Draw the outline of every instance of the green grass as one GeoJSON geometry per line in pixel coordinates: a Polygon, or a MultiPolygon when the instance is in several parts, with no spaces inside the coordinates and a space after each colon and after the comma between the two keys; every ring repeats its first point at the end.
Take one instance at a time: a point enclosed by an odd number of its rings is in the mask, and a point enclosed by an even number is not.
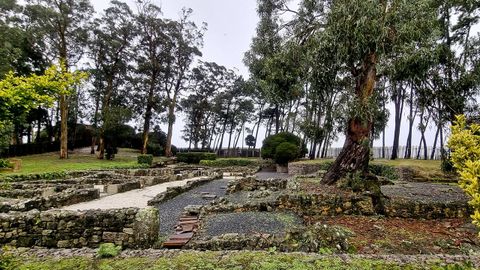
{"type": "Polygon", "coordinates": [[[221,255],[217,252],[186,252],[181,254],[167,257],[151,258],[138,257],[132,258],[92,259],[80,257],[74,258],[55,259],[51,258],[20,258],[12,260],[12,269],[46,270],[69,269],[76,269],[80,270],[94,269],[105,270],[109,269],[124,270],[175,269],[175,270],[200,269],[227,269],[231,270],[238,269],[266,269],[278,270],[285,269],[299,270],[318,269],[414,269],[475,269],[467,264],[457,265],[443,265],[438,261],[433,261],[427,262],[421,265],[413,264],[401,265],[380,260],[358,259],[353,259],[348,262],[345,262],[337,257],[322,257],[311,255],[290,254],[271,252],[241,252],[228,255],[221,255]]]}
{"type": "MultiPolygon", "coordinates": [[[[408,167],[420,173],[428,175],[443,174],[440,166],[442,161],[436,160],[426,160],[404,159],[391,160],[383,159],[376,159],[370,162],[373,164],[388,165],[396,167],[408,167]]],[[[297,163],[304,164],[319,164],[327,162],[333,162],[335,159],[317,159],[313,160],[302,160],[297,163]]]]}
{"type": "MultiPolygon", "coordinates": [[[[69,171],[77,171],[101,169],[126,168],[132,168],[139,167],[137,161],[137,157],[140,153],[138,150],[121,148],[115,156],[114,160],[101,160],[97,159],[96,155],[90,155],[89,153],[79,152],[74,152],[73,154],[69,154],[69,159],[60,160],[57,153],[51,153],[19,157],[22,161],[22,166],[20,171],[16,172],[1,172],[0,176],[24,174],[36,174],[69,171]]],[[[163,160],[165,158],[159,157],[154,159],[154,162],[163,160]]]]}

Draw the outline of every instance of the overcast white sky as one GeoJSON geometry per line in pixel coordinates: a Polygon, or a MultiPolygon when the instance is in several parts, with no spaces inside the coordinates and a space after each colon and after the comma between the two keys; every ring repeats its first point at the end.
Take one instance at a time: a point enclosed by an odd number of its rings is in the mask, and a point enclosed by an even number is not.
{"type": "MultiPolygon", "coordinates": [[[[258,18],[256,12],[256,0],[153,0],[152,2],[162,7],[164,17],[175,19],[179,17],[180,12],[183,7],[188,7],[194,10],[192,19],[199,25],[203,22],[208,23],[208,29],[204,38],[204,44],[202,60],[215,62],[228,68],[234,69],[238,69],[238,73],[248,77],[248,71],[242,61],[244,53],[248,50],[258,22],[258,18]]],[[[181,139],[182,119],[178,116],[174,131],[173,144],[180,147],[187,146],[187,143],[181,139]]],[[[386,144],[391,146],[393,139],[393,115],[391,115],[387,131],[387,137],[386,144]]],[[[96,11],[100,12],[108,6],[109,1],[97,0],[91,0],[94,6],[96,11]]],[[[404,145],[407,134],[407,117],[405,116],[403,121],[404,123],[401,135],[400,145],[404,145]]],[[[427,132],[427,140],[429,145],[433,145],[433,138],[435,130],[432,129],[427,132]]],[[[418,132],[414,133],[413,144],[418,146],[419,136],[418,132]]],[[[341,139],[333,144],[334,148],[343,146],[343,138],[339,138],[341,139]]],[[[133,0],[126,0],[134,11],[135,7],[133,0]]],[[[376,141],[375,145],[380,146],[382,141],[376,141]]],[[[262,139],[263,135],[259,138],[259,143],[262,139]]],[[[480,27],[477,27],[476,32],[478,32],[480,27]]],[[[167,127],[162,127],[165,132],[167,127]]],[[[409,111],[406,107],[404,111],[409,111]]]]}

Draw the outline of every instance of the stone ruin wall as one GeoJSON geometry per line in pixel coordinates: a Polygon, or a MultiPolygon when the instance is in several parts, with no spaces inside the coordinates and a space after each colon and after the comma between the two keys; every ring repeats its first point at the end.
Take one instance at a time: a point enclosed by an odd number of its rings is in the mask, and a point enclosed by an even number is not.
{"type": "Polygon", "coordinates": [[[72,211],[56,210],[41,212],[37,210],[7,214],[0,214],[0,245],[7,245],[17,247],[27,247],[36,246],[52,248],[66,248],[97,247],[102,243],[114,243],[125,248],[134,248],[139,247],[148,248],[154,245],[158,237],[158,209],[149,207],[144,209],[132,208],[105,210],[72,211]]]}

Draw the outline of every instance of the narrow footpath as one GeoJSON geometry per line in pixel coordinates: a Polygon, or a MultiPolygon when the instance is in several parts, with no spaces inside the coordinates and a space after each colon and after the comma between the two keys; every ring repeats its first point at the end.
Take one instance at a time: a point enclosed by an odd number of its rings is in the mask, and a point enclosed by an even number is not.
{"type": "Polygon", "coordinates": [[[67,206],[62,208],[64,210],[80,210],[100,209],[104,210],[107,209],[130,208],[130,207],[143,208],[147,207],[147,204],[149,200],[153,199],[156,195],[166,191],[167,187],[185,186],[188,181],[192,181],[199,180],[206,177],[197,177],[178,181],[169,182],[130,191],[102,197],[96,200],[91,201],[67,206]]]}

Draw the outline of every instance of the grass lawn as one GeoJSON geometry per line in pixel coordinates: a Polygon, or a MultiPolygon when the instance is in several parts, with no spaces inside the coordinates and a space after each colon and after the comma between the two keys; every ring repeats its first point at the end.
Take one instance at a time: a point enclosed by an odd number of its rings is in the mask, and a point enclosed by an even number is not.
{"type": "MultiPolygon", "coordinates": [[[[407,167],[414,171],[416,176],[428,179],[437,180],[441,180],[447,178],[451,178],[451,175],[446,175],[442,172],[441,167],[441,160],[427,160],[405,159],[390,160],[386,159],[376,159],[370,162],[370,164],[374,164],[387,165],[395,167],[407,167]]],[[[320,164],[326,162],[333,162],[335,159],[317,159],[315,160],[305,160],[299,161],[299,163],[306,164],[320,164]]]]}
{"type": "Polygon", "coordinates": [[[439,261],[427,261],[421,264],[407,264],[401,265],[381,260],[363,259],[353,259],[346,262],[337,257],[321,257],[313,255],[287,254],[272,252],[241,252],[228,255],[222,255],[218,252],[189,252],[187,251],[181,254],[167,257],[151,258],[140,257],[130,258],[94,259],[78,257],[80,258],[69,258],[59,259],[45,258],[39,259],[11,258],[13,269],[45,270],[66,269],[97,269],[136,270],[159,269],[173,269],[177,270],[198,269],[213,270],[218,269],[270,269],[274,270],[287,269],[301,270],[316,269],[413,269],[475,269],[465,264],[457,265],[452,264],[448,265],[443,264],[439,261]]]}
{"type": "MultiPolygon", "coordinates": [[[[69,158],[64,160],[59,159],[57,152],[19,157],[22,161],[22,167],[20,171],[16,172],[6,172],[0,173],[0,176],[15,174],[34,174],[68,171],[74,171],[117,168],[129,168],[140,167],[137,161],[137,157],[141,152],[137,150],[131,149],[120,148],[118,152],[115,156],[114,160],[101,160],[97,159],[96,155],[90,155],[88,150],[77,150],[69,155],[69,158]]],[[[161,160],[163,158],[159,157],[154,159],[154,162],[161,160]]]]}

